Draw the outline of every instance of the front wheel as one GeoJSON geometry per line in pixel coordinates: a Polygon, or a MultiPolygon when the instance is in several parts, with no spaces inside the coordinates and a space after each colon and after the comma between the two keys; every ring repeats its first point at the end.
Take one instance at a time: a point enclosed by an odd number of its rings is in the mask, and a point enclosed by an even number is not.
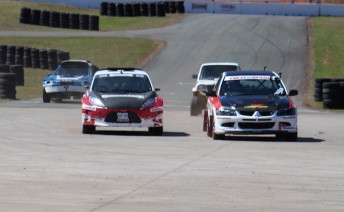
{"type": "Polygon", "coordinates": [[[278,140],[293,141],[297,141],[298,137],[298,133],[296,132],[292,132],[294,133],[277,133],[276,135],[276,139],[278,140]]]}
{"type": "Polygon", "coordinates": [[[197,116],[202,113],[202,109],[200,107],[199,103],[198,98],[197,96],[193,96],[191,102],[190,111],[190,115],[193,116],[197,116]]]}
{"type": "Polygon", "coordinates": [[[149,127],[148,130],[150,134],[154,135],[159,136],[163,134],[163,127],[149,127]]]}
{"type": "Polygon", "coordinates": [[[85,134],[92,134],[95,130],[95,126],[83,125],[82,128],[82,133],[85,134]]]}
{"type": "Polygon", "coordinates": [[[50,94],[45,91],[45,89],[43,89],[43,102],[46,103],[50,103],[51,99],[51,98],[50,94]]]}

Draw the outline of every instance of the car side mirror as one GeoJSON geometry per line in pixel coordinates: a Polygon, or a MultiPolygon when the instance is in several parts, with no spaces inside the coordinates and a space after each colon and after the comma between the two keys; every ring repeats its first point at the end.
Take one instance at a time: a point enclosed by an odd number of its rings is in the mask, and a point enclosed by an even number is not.
{"type": "Polygon", "coordinates": [[[290,90],[289,95],[290,96],[297,96],[298,94],[298,90],[292,89],[294,90],[290,90]]]}
{"type": "Polygon", "coordinates": [[[197,76],[197,74],[193,74],[192,77],[192,79],[197,79],[198,74],[197,76]]]}
{"type": "Polygon", "coordinates": [[[160,91],[160,88],[156,88],[153,90],[157,91],[160,91]]]}

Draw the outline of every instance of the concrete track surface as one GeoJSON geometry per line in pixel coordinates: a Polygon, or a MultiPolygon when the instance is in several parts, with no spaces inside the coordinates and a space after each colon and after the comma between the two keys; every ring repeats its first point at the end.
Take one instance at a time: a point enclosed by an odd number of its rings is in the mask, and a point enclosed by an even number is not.
{"type": "MultiPolygon", "coordinates": [[[[189,15],[180,23],[166,28],[125,32],[65,32],[65,36],[111,36],[141,37],[166,41],[166,47],[144,67],[150,74],[155,84],[163,90],[159,93],[165,98],[164,136],[149,136],[146,129],[101,128],[93,135],[81,135],[81,104],[77,101],[43,104],[41,99],[0,103],[0,211],[277,211],[344,211],[344,156],[343,133],[344,117],[343,113],[311,111],[301,106],[301,101],[306,79],[307,55],[307,33],[305,17],[280,17],[213,15],[189,15]],[[301,94],[294,99],[299,108],[299,140],[295,142],[276,142],[272,136],[246,136],[228,137],[222,141],[212,141],[202,130],[203,117],[192,117],[188,114],[191,97],[191,88],[194,82],[191,78],[201,63],[211,61],[238,61],[244,69],[261,69],[265,66],[283,74],[284,80],[289,88],[297,88],[301,94]]],[[[0,36],[43,36],[32,32],[0,32],[0,36]]],[[[57,36],[48,33],[44,36],[57,36]]]]}

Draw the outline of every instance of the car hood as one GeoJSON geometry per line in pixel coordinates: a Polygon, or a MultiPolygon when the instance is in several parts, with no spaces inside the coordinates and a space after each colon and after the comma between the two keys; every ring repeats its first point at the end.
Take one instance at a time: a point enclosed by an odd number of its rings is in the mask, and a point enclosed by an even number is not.
{"type": "Polygon", "coordinates": [[[94,91],[90,92],[90,97],[96,97],[100,99],[103,103],[106,108],[130,109],[140,109],[145,102],[149,99],[157,97],[156,91],[152,91],[144,93],[122,93],[124,92],[116,93],[102,93],[94,91]]]}
{"type": "Polygon", "coordinates": [[[267,96],[223,96],[219,98],[220,102],[221,102],[222,106],[233,107],[238,110],[273,110],[287,108],[289,107],[289,100],[288,96],[269,95],[267,96]]]}

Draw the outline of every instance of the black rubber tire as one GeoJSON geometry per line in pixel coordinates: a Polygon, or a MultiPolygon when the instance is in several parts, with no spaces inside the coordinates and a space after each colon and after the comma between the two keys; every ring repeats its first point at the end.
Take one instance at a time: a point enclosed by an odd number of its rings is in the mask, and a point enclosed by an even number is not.
{"type": "Polygon", "coordinates": [[[197,96],[193,96],[191,102],[190,111],[190,115],[193,116],[197,116],[202,113],[202,110],[199,105],[198,98],[197,96]]]}
{"type": "Polygon", "coordinates": [[[51,95],[47,93],[46,92],[44,88],[43,90],[43,103],[50,103],[51,99],[51,95]]]}
{"type": "Polygon", "coordinates": [[[150,134],[155,136],[159,136],[163,135],[163,127],[149,127],[148,130],[150,134]]]}
{"type": "Polygon", "coordinates": [[[83,125],[82,128],[82,133],[85,134],[93,134],[95,132],[96,128],[95,126],[83,125]]]}
{"type": "Polygon", "coordinates": [[[276,136],[276,140],[292,141],[297,141],[298,137],[298,133],[296,132],[292,133],[277,133],[276,136]]]}

